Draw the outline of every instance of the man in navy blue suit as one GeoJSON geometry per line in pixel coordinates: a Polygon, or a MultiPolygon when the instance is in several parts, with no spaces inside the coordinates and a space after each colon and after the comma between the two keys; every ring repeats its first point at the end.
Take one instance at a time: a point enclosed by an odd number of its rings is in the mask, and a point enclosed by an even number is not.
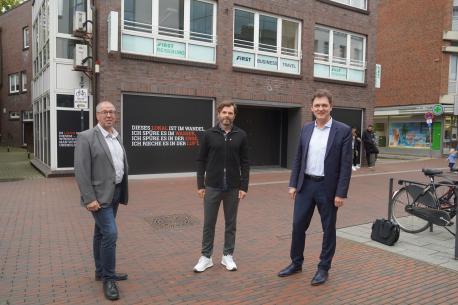
{"type": "Polygon", "coordinates": [[[313,95],[311,110],[315,117],[316,121],[304,125],[302,129],[296,157],[293,164],[289,186],[289,196],[294,200],[293,227],[291,249],[290,255],[292,263],[278,273],[281,278],[301,271],[304,258],[303,254],[305,245],[305,233],[309,226],[316,206],[320,214],[323,231],[322,249],[317,271],[311,282],[312,285],[319,285],[326,282],[336,246],[336,220],[338,208],[343,206],[348,191],[352,168],[352,143],[351,128],[345,124],[332,119],[330,114],[332,109],[332,96],[328,90],[319,90],[313,95]]]}

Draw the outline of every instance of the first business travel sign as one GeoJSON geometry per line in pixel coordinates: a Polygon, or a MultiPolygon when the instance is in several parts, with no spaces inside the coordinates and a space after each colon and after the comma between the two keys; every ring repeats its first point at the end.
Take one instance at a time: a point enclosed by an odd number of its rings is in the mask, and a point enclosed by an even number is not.
{"type": "Polygon", "coordinates": [[[294,74],[299,74],[299,61],[280,57],[276,57],[257,54],[244,52],[234,51],[233,54],[233,64],[234,66],[265,70],[274,72],[278,72],[294,74]]]}

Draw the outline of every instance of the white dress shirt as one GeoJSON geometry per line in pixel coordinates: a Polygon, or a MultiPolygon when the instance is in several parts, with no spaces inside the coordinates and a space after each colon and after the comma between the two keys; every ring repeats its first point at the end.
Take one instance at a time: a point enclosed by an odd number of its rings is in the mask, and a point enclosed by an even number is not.
{"type": "Polygon", "coordinates": [[[114,165],[116,175],[115,180],[116,184],[121,183],[123,178],[124,172],[124,153],[120,143],[117,138],[118,133],[113,127],[113,133],[110,133],[98,124],[98,126],[101,131],[110,151],[114,165]]]}
{"type": "Polygon", "coordinates": [[[319,128],[315,122],[315,126],[309,143],[307,156],[307,160],[306,165],[305,174],[309,175],[318,176],[324,176],[324,163],[327,145],[329,134],[332,124],[332,117],[325,125],[323,128],[319,128]]]}

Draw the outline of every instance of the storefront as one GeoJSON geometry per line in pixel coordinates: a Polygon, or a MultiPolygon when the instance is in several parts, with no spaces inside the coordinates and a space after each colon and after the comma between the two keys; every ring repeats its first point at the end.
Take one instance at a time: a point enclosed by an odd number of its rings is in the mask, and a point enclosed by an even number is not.
{"type": "Polygon", "coordinates": [[[379,146],[382,153],[405,154],[424,156],[440,156],[449,152],[450,148],[455,148],[457,144],[457,120],[453,113],[453,105],[444,105],[444,113],[439,116],[435,116],[430,127],[428,125],[424,117],[424,113],[431,111],[432,105],[426,105],[424,106],[407,106],[391,109],[387,107],[383,109],[376,109],[374,118],[375,122],[375,131],[379,146]]]}

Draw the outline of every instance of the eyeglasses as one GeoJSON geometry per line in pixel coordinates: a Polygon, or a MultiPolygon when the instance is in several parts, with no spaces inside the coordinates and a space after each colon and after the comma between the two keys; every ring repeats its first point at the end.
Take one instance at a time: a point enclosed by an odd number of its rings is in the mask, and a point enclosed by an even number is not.
{"type": "Polygon", "coordinates": [[[112,116],[116,115],[116,111],[111,110],[109,111],[101,111],[97,113],[99,113],[103,115],[103,116],[107,116],[109,114],[112,116]]]}

